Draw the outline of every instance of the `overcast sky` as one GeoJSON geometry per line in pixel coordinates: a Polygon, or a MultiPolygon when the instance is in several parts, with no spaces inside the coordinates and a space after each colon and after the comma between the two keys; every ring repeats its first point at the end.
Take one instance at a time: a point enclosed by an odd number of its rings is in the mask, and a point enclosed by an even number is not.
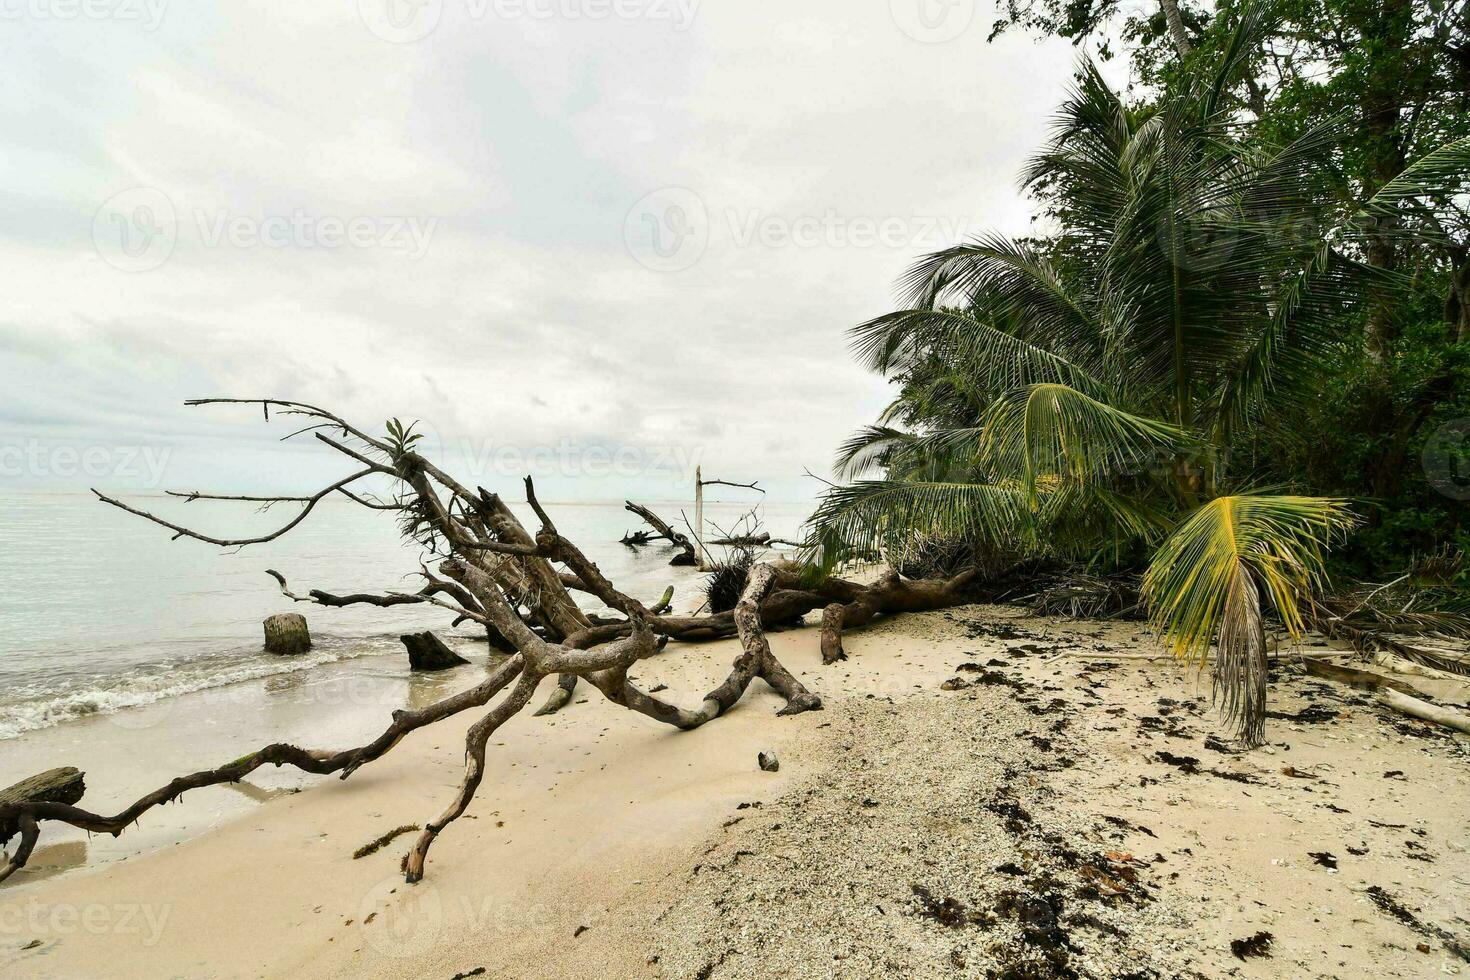
{"type": "Polygon", "coordinates": [[[992,8],[965,0],[215,0],[0,0],[6,85],[0,90],[4,288],[0,292],[0,485],[152,490],[162,487],[298,490],[343,468],[318,447],[273,442],[290,429],[251,410],[184,409],[183,399],[209,394],[309,400],[376,427],[390,415],[430,422],[428,445],[473,479],[496,488],[532,467],[555,496],[599,499],[681,492],[688,464],[702,459],[707,475],[764,480],[781,499],[814,494],[803,467],[827,474],[835,445],[885,404],[885,384],[852,363],[844,332],[891,307],[894,281],[916,256],[985,230],[1026,231],[1028,207],[1015,188],[1018,168],[1043,137],[1078,56],[1069,46],[1014,36],[986,44],[992,8]]]}

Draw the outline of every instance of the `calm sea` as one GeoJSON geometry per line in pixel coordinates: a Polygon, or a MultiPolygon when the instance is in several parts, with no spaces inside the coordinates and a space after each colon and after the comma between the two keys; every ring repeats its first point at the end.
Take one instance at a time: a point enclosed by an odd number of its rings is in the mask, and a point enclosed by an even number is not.
{"type": "MultiPolygon", "coordinates": [[[[335,592],[417,590],[418,549],[401,541],[391,516],[343,502],[325,502],[291,533],[269,543],[231,551],[189,540],[172,541],[170,532],[78,493],[8,493],[0,518],[0,682],[0,740],[94,715],[118,712],[194,692],[281,674],[312,671],[366,656],[402,655],[399,633],[426,628],[470,638],[473,629],[450,630],[451,613],[426,607],[332,609],[287,601],[264,570],[278,569],[299,595],[314,587],[335,592]],[[293,659],[262,654],[261,620],[272,613],[290,610],[307,615],[315,645],[311,653],[293,659]]],[[[673,584],[676,609],[691,610],[700,603],[701,576],[691,569],[670,567],[668,547],[627,548],[618,543],[624,531],[640,525],[618,502],[547,504],[561,531],[577,542],[622,590],[651,599],[673,584]]],[[[294,516],[291,504],[260,513],[253,505],[144,497],[134,503],[225,538],[272,528],[294,516]]],[[[767,504],[761,507],[765,528],[777,536],[796,537],[810,506],[767,504]]],[[[726,525],[747,507],[732,503],[707,506],[707,517],[726,525]]],[[[673,523],[689,504],[649,501],[653,509],[673,523]]]]}

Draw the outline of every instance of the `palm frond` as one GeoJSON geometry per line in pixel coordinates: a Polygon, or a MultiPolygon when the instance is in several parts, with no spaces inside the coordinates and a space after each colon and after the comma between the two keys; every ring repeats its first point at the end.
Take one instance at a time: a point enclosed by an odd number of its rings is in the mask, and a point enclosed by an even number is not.
{"type": "Polygon", "coordinates": [[[1260,598],[1267,597],[1290,637],[1300,639],[1304,629],[1304,606],[1325,582],[1324,553],[1331,542],[1357,523],[1343,501],[1308,497],[1239,495],[1220,497],[1203,506],[1162,544],[1145,574],[1143,590],[1154,625],[1164,643],[1180,658],[1206,664],[1212,643],[1216,645],[1215,690],[1229,720],[1237,725],[1242,740],[1257,745],[1263,735],[1265,711],[1265,652],[1260,598]]]}
{"type": "Polygon", "coordinates": [[[963,356],[974,366],[977,384],[997,392],[1043,381],[1056,381],[1091,393],[1106,393],[1110,388],[1097,379],[1088,367],[1041,345],[1024,340],[969,312],[947,309],[909,309],[887,314],[862,324],[852,331],[852,348],[859,359],[878,372],[884,373],[913,366],[917,359],[940,353],[951,358],[963,356]]]}
{"type": "Polygon", "coordinates": [[[1034,489],[1038,476],[1051,475],[1086,483],[1096,483],[1110,477],[1147,471],[1189,444],[1189,437],[1177,426],[1128,412],[1062,384],[1036,384],[1002,398],[985,418],[983,458],[1001,473],[1023,479],[1028,489],[1034,489]]]}
{"type": "Polygon", "coordinates": [[[883,425],[872,425],[861,428],[839,447],[834,468],[840,478],[853,478],[874,467],[880,465],[896,451],[913,443],[917,437],[915,434],[883,425]]]}
{"type": "Polygon", "coordinates": [[[1359,210],[1350,223],[1361,228],[1379,219],[1395,217],[1401,205],[1415,198],[1445,194],[1465,181],[1470,174],[1470,136],[1464,136],[1430,152],[1404,169],[1399,175],[1382,186],[1359,210]]]}
{"type": "Polygon", "coordinates": [[[997,548],[1025,548],[1034,543],[1034,522],[1026,491],[1018,485],[871,480],[833,488],[824,497],[809,523],[807,557],[827,569],[852,558],[898,553],[922,539],[952,539],[976,542],[997,548]]]}

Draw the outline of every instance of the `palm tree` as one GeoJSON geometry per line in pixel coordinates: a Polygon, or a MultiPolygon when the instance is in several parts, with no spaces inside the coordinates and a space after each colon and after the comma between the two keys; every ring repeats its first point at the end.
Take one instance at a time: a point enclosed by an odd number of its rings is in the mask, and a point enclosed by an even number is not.
{"type": "Polygon", "coordinates": [[[1173,652],[1204,665],[1215,647],[1215,693],[1244,742],[1258,744],[1264,732],[1266,667],[1265,612],[1273,611],[1290,636],[1300,638],[1307,599],[1323,585],[1325,552],[1356,523],[1346,501],[1270,493],[1231,465],[1236,435],[1295,398],[1309,397],[1325,353],[1340,343],[1367,295],[1399,284],[1358,259],[1361,229],[1408,206],[1431,207],[1470,165],[1470,139],[1450,144],[1409,167],[1346,220],[1336,220],[1313,175],[1333,164],[1345,122],[1326,123],[1285,147],[1264,146],[1241,126],[1226,97],[1262,31],[1263,15],[1254,8],[1225,36],[1214,66],[1179,82],[1144,108],[1127,105],[1091,64],[1084,64],[1050,142],[1025,170],[1024,185],[1047,201],[1057,231],[1043,241],[986,237],[924,257],[903,281],[907,307],[854,329],[858,357],[899,384],[901,393],[878,424],[859,432],[842,448],[838,464],[850,483],[830,489],[812,520],[812,543],[826,563],[935,536],[962,538],[1016,553],[1146,564],[1142,588],[1156,629],[1173,652]],[[884,479],[855,479],[878,464],[884,479]]]}

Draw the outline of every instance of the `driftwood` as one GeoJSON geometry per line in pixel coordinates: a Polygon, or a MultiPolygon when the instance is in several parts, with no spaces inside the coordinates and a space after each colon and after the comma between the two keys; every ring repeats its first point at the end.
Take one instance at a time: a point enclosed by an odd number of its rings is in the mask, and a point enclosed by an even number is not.
{"type": "Polygon", "coordinates": [[[1393,653],[1377,653],[1373,659],[1375,664],[1401,674],[1463,685],[1470,684],[1470,677],[1452,673],[1410,661],[1393,653]]]}
{"type": "Polygon", "coordinates": [[[864,626],[877,615],[905,612],[917,612],[949,607],[962,603],[967,588],[977,573],[972,569],[947,579],[925,580],[907,580],[891,569],[884,572],[875,584],[864,586],[832,578],[815,588],[816,593],[826,599],[822,614],[820,641],[823,663],[829,664],[846,658],[842,643],[843,630],[864,626]]]}
{"type": "Polygon", "coordinates": [[[418,633],[404,634],[400,638],[408,653],[411,669],[417,671],[439,671],[466,664],[470,662],[457,654],[435,634],[431,630],[418,633]]]}
{"type": "MultiPolygon", "coordinates": [[[[298,504],[302,511],[274,532],[245,539],[211,537],[98,493],[102,501],[173,531],[174,535],[232,548],[276,539],[298,525],[324,496],[340,492],[374,509],[394,512],[405,535],[435,557],[420,568],[427,585],[415,592],[339,595],[316,590],[297,596],[280,573],[270,572],[291,600],[332,606],[420,604],[481,625],[516,651],[477,685],[417,710],[398,710],[380,736],[361,746],[333,752],[276,742],[217,767],[178,777],[110,815],[79,808],[74,799],[0,801],[0,826],[14,827],[22,843],[0,869],[0,882],[25,865],[46,822],[59,822],[97,833],[121,834],[154,807],[174,801],[189,790],[240,781],[264,765],[289,765],[310,773],[347,778],[393,749],[408,734],[466,711],[487,709],[468,729],[464,751],[465,769],[459,788],[440,815],[426,823],[402,863],[407,882],[421,880],[433,842],[468,808],[485,776],[487,747],[494,732],[528,706],[542,680],[556,675],[560,693],[585,680],[611,702],[682,730],[699,727],[727,713],[757,677],[782,697],[784,715],[819,709],[822,703],[777,659],[765,637],[766,624],[790,622],[815,609],[841,609],[841,622],[827,622],[822,641],[840,646],[842,629],[860,625],[880,614],[934,608],[960,602],[972,572],[942,581],[908,581],[891,572],[870,586],[831,578],[812,582],[792,563],[756,565],[734,610],[709,616],[662,615],[615,588],[573,542],[561,536],[527,478],[526,499],[542,525],[533,536],[496,494],[461,484],[415,450],[402,425],[390,422],[388,438],[378,437],[323,409],[301,403],[276,400],[207,399],[187,404],[247,404],[306,421],[292,436],[306,434],[365,467],[313,495],[257,499],[298,504]],[[627,678],[630,667],[674,641],[698,641],[738,635],[741,649],[726,679],[690,708],[643,690],[627,678]],[[580,611],[569,588],[595,596],[620,618],[594,618],[580,611]],[[357,482],[370,477],[391,481],[396,493],[386,502],[357,491],[357,482]]],[[[666,608],[672,596],[667,591],[654,608],[666,608]]],[[[664,525],[675,542],[692,545],[664,525]]],[[[195,492],[188,500],[215,498],[195,492]]]]}
{"type": "MultiPolygon", "coordinates": [[[[675,530],[656,514],[647,508],[631,501],[625,501],[625,509],[637,515],[652,527],[655,533],[651,537],[665,540],[682,550],[669,563],[674,566],[697,566],[698,561],[694,545],[684,534],[675,530]]],[[[629,541],[625,535],[624,543],[640,543],[629,541]]],[[[651,536],[644,536],[648,540],[651,536]]]]}
{"type": "MultiPolygon", "coordinates": [[[[86,791],[84,773],[73,767],[59,767],[26,778],[0,791],[0,808],[40,802],[74,804],[80,800],[86,791]]],[[[15,820],[0,818],[0,846],[6,844],[20,829],[15,820]]]]}
{"type": "Polygon", "coordinates": [[[1405,681],[1396,680],[1375,672],[1340,665],[1318,658],[1306,657],[1302,659],[1308,673],[1352,686],[1373,690],[1389,690],[1408,695],[1420,694],[1417,688],[1405,681]]]}
{"type": "Polygon", "coordinates": [[[298,613],[282,613],[269,616],[263,623],[265,652],[280,655],[297,655],[309,651],[312,646],[306,619],[298,613]]]}
{"type": "Polygon", "coordinates": [[[768,532],[761,532],[757,534],[729,536],[715,539],[707,543],[713,546],[718,546],[744,548],[763,548],[781,545],[792,547],[802,547],[802,543],[785,539],[772,537],[768,532]]]}
{"type": "Polygon", "coordinates": [[[1386,690],[1380,693],[1380,702],[1389,707],[1414,717],[1436,723],[1470,735],[1470,715],[1452,708],[1436,705],[1394,690],[1386,690]]]}

